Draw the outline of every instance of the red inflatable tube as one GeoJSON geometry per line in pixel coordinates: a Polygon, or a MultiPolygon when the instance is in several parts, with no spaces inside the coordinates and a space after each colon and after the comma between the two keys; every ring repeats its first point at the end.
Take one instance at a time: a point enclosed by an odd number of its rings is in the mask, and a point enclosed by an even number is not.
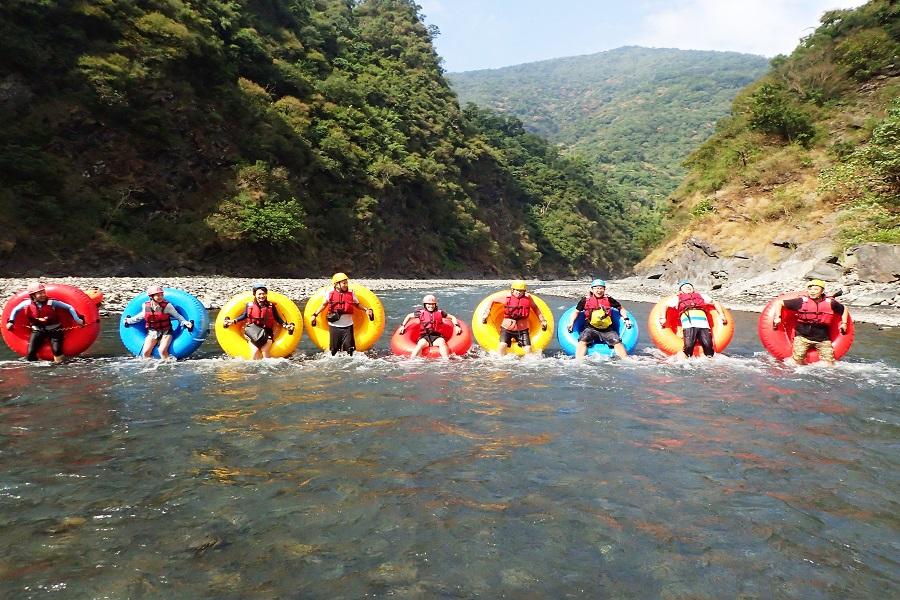
{"type": "MultiPolygon", "coordinates": [[[[460,318],[461,335],[455,335],[455,329],[451,321],[445,318],[440,325],[439,332],[446,341],[450,354],[462,356],[468,352],[472,344],[472,333],[470,327],[460,318]]],[[[399,334],[399,326],[391,338],[391,350],[394,354],[402,356],[410,356],[416,346],[421,327],[418,319],[413,318],[408,323],[403,334],[399,334]]],[[[435,347],[426,345],[419,355],[425,358],[440,358],[440,351],[435,347]]]]}
{"type": "MultiPolygon", "coordinates": [[[[797,320],[797,315],[795,311],[783,310],[781,316],[782,321],[777,329],[773,328],[774,312],[774,305],[777,300],[784,300],[798,298],[807,294],[803,292],[790,292],[779,296],[768,302],[759,318],[758,325],[758,333],[760,341],[769,353],[779,360],[783,360],[792,356],[793,352],[793,342],[797,320]]],[[[835,317],[830,326],[830,332],[835,358],[839,359],[848,352],[853,342],[855,331],[852,317],[848,315],[848,325],[846,334],[841,334],[839,330],[841,318],[835,317]]],[[[810,348],[807,353],[805,363],[809,364],[820,360],[817,350],[810,348]]]]}
{"type": "MultiPolygon", "coordinates": [[[[72,306],[76,312],[84,317],[86,325],[82,328],[75,324],[67,310],[57,310],[64,333],[63,344],[63,354],[67,356],[75,356],[87,350],[97,338],[100,330],[99,311],[95,300],[77,287],[61,284],[46,284],[46,292],[49,299],[59,300],[72,306]]],[[[27,353],[27,346],[31,331],[28,322],[27,312],[24,308],[17,314],[12,331],[5,327],[12,309],[22,301],[30,298],[28,293],[23,290],[8,300],[0,314],[2,337],[12,351],[24,357],[27,353]]],[[[38,351],[38,358],[45,360],[52,360],[52,353],[47,339],[38,351]]]]}
{"type": "MultiPolygon", "coordinates": [[[[680,315],[677,310],[665,306],[676,297],[670,296],[663,299],[654,306],[648,318],[648,330],[655,346],[667,354],[672,355],[683,351],[684,342],[680,315]],[[665,315],[666,325],[661,329],[658,322],[661,315],[665,315]]],[[[710,324],[714,350],[717,354],[722,352],[730,343],[734,335],[734,321],[728,309],[723,308],[727,324],[723,326],[718,313],[711,304],[703,308],[707,315],[707,319],[710,324]]],[[[694,347],[693,356],[698,357],[703,355],[702,348],[699,343],[694,347]]]]}

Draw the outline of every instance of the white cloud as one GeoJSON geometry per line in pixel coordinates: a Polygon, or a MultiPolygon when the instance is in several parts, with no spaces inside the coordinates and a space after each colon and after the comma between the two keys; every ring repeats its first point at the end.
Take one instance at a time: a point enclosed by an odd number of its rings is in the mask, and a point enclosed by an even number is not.
{"type": "Polygon", "coordinates": [[[819,17],[827,10],[858,6],[865,3],[861,0],[670,0],[646,17],[640,29],[643,33],[633,41],[639,45],[655,47],[672,47],[686,49],[727,50],[773,56],[780,53],[790,53],[801,38],[812,32],[819,22],[819,17]]]}

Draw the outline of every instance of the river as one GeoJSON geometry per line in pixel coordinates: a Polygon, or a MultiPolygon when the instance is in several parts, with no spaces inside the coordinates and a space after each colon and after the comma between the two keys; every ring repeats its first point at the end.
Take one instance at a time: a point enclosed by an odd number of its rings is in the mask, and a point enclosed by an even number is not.
{"type": "MultiPolygon", "coordinates": [[[[0,361],[0,596],[11,598],[364,598],[867,598],[900,596],[900,484],[900,331],[859,324],[854,349],[836,368],[789,368],[768,358],[755,336],[756,313],[735,313],[736,335],[725,356],[681,364],[664,363],[643,330],[634,361],[590,360],[579,366],[552,346],[543,358],[492,358],[479,354],[447,362],[400,359],[389,355],[387,334],[367,356],[330,358],[314,351],[305,336],[296,358],[252,363],[224,358],[211,336],[193,359],[167,364],[125,358],[113,318],[105,320],[100,339],[87,355],[62,366],[24,364],[4,348],[0,361]]],[[[441,307],[467,320],[488,287],[469,286],[438,291],[441,307]]],[[[397,290],[381,294],[393,329],[423,293],[397,290]]],[[[626,303],[644,330],[649,304],[626,303]]],[[[557,317],[571,301],[545,296],[557,317]]]]}

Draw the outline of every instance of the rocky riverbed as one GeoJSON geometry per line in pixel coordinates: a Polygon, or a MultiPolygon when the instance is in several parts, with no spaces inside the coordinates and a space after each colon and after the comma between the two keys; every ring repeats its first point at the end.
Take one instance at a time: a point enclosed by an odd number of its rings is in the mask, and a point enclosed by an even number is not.
{"type": "MultiPolygon", "coordinates": [[[[64,283],[85,289],[96,287],[104,293],[102,314],[115,314],[121,312],[129,300],[153,284],[183,289],[195,295],[210,309],[218,309],[236,294],[248,291],[253,280],[244,278],[194,276],[152,279],[119,277],[115,278],[72,277],[47,279],[47,282],[64,283]]],[[[843,286],[837,285],[830,292],[842,289],[841,301],[852,307],[854,320],[888,326],[900,326],[900,310],[894,302],[900,301],[900,291],[897,284],[857,283],[843,286]],[[891,301],[882,305],[885,298],[891,301]],[[877,299],[878,305],[871,305],[877,299]]],[[[718,289],[708,290],[699,285],[700,291],[707,291],[731,309],[760,312],[768,300],[785,291],[805,288],[804,279],[786,281],[763,280],[721,285],[718,289]]],[[[630,277],[609,282],[608,293],[621,301],[655,302],[676,291],[671,283],[644,277],[630,277]]],[[[352,280],[377,292],[401,289],[437,290],[460,286],[494,284],[499,290],[508,286],[509,280],[441,279],[418,280],[400,279],[361,279],[352,280]]],[[[326,279],[268,279],[270,288],[302,303],[318,289],[331,283],[326,279]]],[[[589,283],[585,281],[530,281],[529,286],[536,293],[576,298],[587,292],[589,283]]],[[[0,278],[0,299],[8,298],[29,283],[26,279],[0,278]]]]}

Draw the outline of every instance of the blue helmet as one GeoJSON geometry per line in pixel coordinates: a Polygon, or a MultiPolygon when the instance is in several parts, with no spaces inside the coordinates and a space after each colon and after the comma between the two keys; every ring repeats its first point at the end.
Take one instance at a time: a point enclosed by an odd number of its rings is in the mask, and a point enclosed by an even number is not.
{"type": "Polygon", "coordinates": [[[607,284],[605,280],[601,279],[595,279],[591,282],[590,286],[591,288],[596,287],[606,287],[607,284]]]}
{"type": "Polygon", "coordinates": [[[678,282],[677,289],[681,289],[684,285],[693,285],[690,281],[686,280],[682,280],[678,282]]]}
{"type": "Polygon", "coordinates": [[[260,281],[252,282],[251,289],[254,294],[258,289],[263,289],[267,291],[268,291],[268,287],[266,282],[260,281]]]}

